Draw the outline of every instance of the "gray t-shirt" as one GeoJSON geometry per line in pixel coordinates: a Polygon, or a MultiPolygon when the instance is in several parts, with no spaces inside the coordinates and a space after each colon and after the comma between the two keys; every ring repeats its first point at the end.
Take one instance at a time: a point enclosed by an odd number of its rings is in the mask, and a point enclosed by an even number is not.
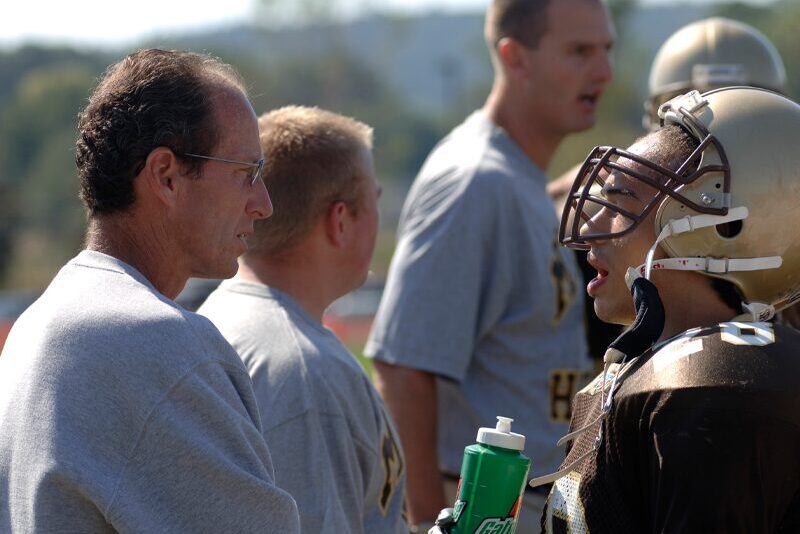
{"type": "Polygon", "coordinates": [[[377,393],[360,365],[335,336],[307,313],[288,295],[266,285],[231,280],[223,282],[198,311],[210,318],[239,353],[250,373],[261,412],[264,435],[271,452],[278,484],[295,496],[300,514],[302,531],[309,534],[326,533],[408,533],[404,514],[405,467],[395,430],[377,393]]]}
{"type": "Polygon", "coordinates": [[[235,352],[207,319],[186,311],[161,294],[138,271],[118,259],[96,252],[84,251],[62,268],[45,292],[16,322],[0,357],[0,532],[299,532],[296,506],[289,494],[275,486],[269,452],[260,433],[260,418],[248,374],[235,352]]]}
{"type": "Polygon", "coordinates": [[[557,219],[545,189],[546,177],[507,135],[478,110],[434,149],[412,186],[402,212],[397,244],[384,294],[364,353],[385,362],[432,372],[439,376],[439,454],[443,472],[459,474],[464,446],[473,443],[479,426],[495,426],[495,416],[514,417],[512,430],[527,436],[525,453],[532,458],[534,473],[549,472],[557,467],[565,454],[554,445],[567,430],[572,398],[582,374],[590,368],[585,341],[582,299],[577,296],[580,275],[572,253],[557,244],[557,219]]]}

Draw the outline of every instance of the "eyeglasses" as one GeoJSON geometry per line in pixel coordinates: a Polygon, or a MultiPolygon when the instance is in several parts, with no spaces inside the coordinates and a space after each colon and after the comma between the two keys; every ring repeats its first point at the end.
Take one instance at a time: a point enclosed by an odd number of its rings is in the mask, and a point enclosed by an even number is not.
{"type": "Polygon", "coordinates": [[[249,175],[250,185],[253,186],[260,176],[265,162],[263,158],[254,163],[252,162],[246,162],[221,158],[195,154],[191,153],[182,153],[183,156],[221,162],[242,165],[253,168],[249,175]]]}

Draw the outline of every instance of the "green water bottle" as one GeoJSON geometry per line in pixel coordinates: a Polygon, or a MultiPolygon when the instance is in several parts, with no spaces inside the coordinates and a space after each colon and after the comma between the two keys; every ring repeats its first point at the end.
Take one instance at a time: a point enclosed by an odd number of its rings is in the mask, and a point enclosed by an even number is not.
{"type": "Polygon", "coordinates": [[[495,428],[480,427],[476,443],[465,448],[453,517],[454,524],[450,530],[451,534],[511,534],[515,531],[531,460],[521,453],[525,444],[525,436],[511,432],[512,419],[498,416],[495,428]]]}

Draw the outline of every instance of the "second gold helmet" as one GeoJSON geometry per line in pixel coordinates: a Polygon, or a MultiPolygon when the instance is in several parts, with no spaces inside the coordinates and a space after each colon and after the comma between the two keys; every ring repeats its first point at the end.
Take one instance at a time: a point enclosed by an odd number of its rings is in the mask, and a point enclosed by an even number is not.
{"type": "Polygon", "coordinates": [[[676,96],[691,90],[703,92],[727,86],[752,86],[785,93],[786,73],[782,59],[773,44],[761,33],[749,25],[730,19],[715,17],[685,25],[666,40],[657,53],[651,68],[648,86],[649,95],[645,105],[644,127],[651,130],[658,125],[658,107],[676,96]]]}

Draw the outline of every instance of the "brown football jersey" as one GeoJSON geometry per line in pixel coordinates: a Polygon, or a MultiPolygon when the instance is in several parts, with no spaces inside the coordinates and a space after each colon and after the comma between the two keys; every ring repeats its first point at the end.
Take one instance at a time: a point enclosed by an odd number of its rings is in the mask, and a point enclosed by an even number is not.
{"type": "Polygon", "coordinates": [[[609,411],[601,418],[602,377],[598,377],[575,397],[570,431],[590,426],[569,445],[563,467],[575,463],[571,472],[554,483],[541,521],[544,533],[737,532],[800,532],[800,331],[769,323],[728,322],[714,327],[689,330],[626,364],[612,366],[604,383],[608,393],[615,374],[619,373],[609,411]]]}

